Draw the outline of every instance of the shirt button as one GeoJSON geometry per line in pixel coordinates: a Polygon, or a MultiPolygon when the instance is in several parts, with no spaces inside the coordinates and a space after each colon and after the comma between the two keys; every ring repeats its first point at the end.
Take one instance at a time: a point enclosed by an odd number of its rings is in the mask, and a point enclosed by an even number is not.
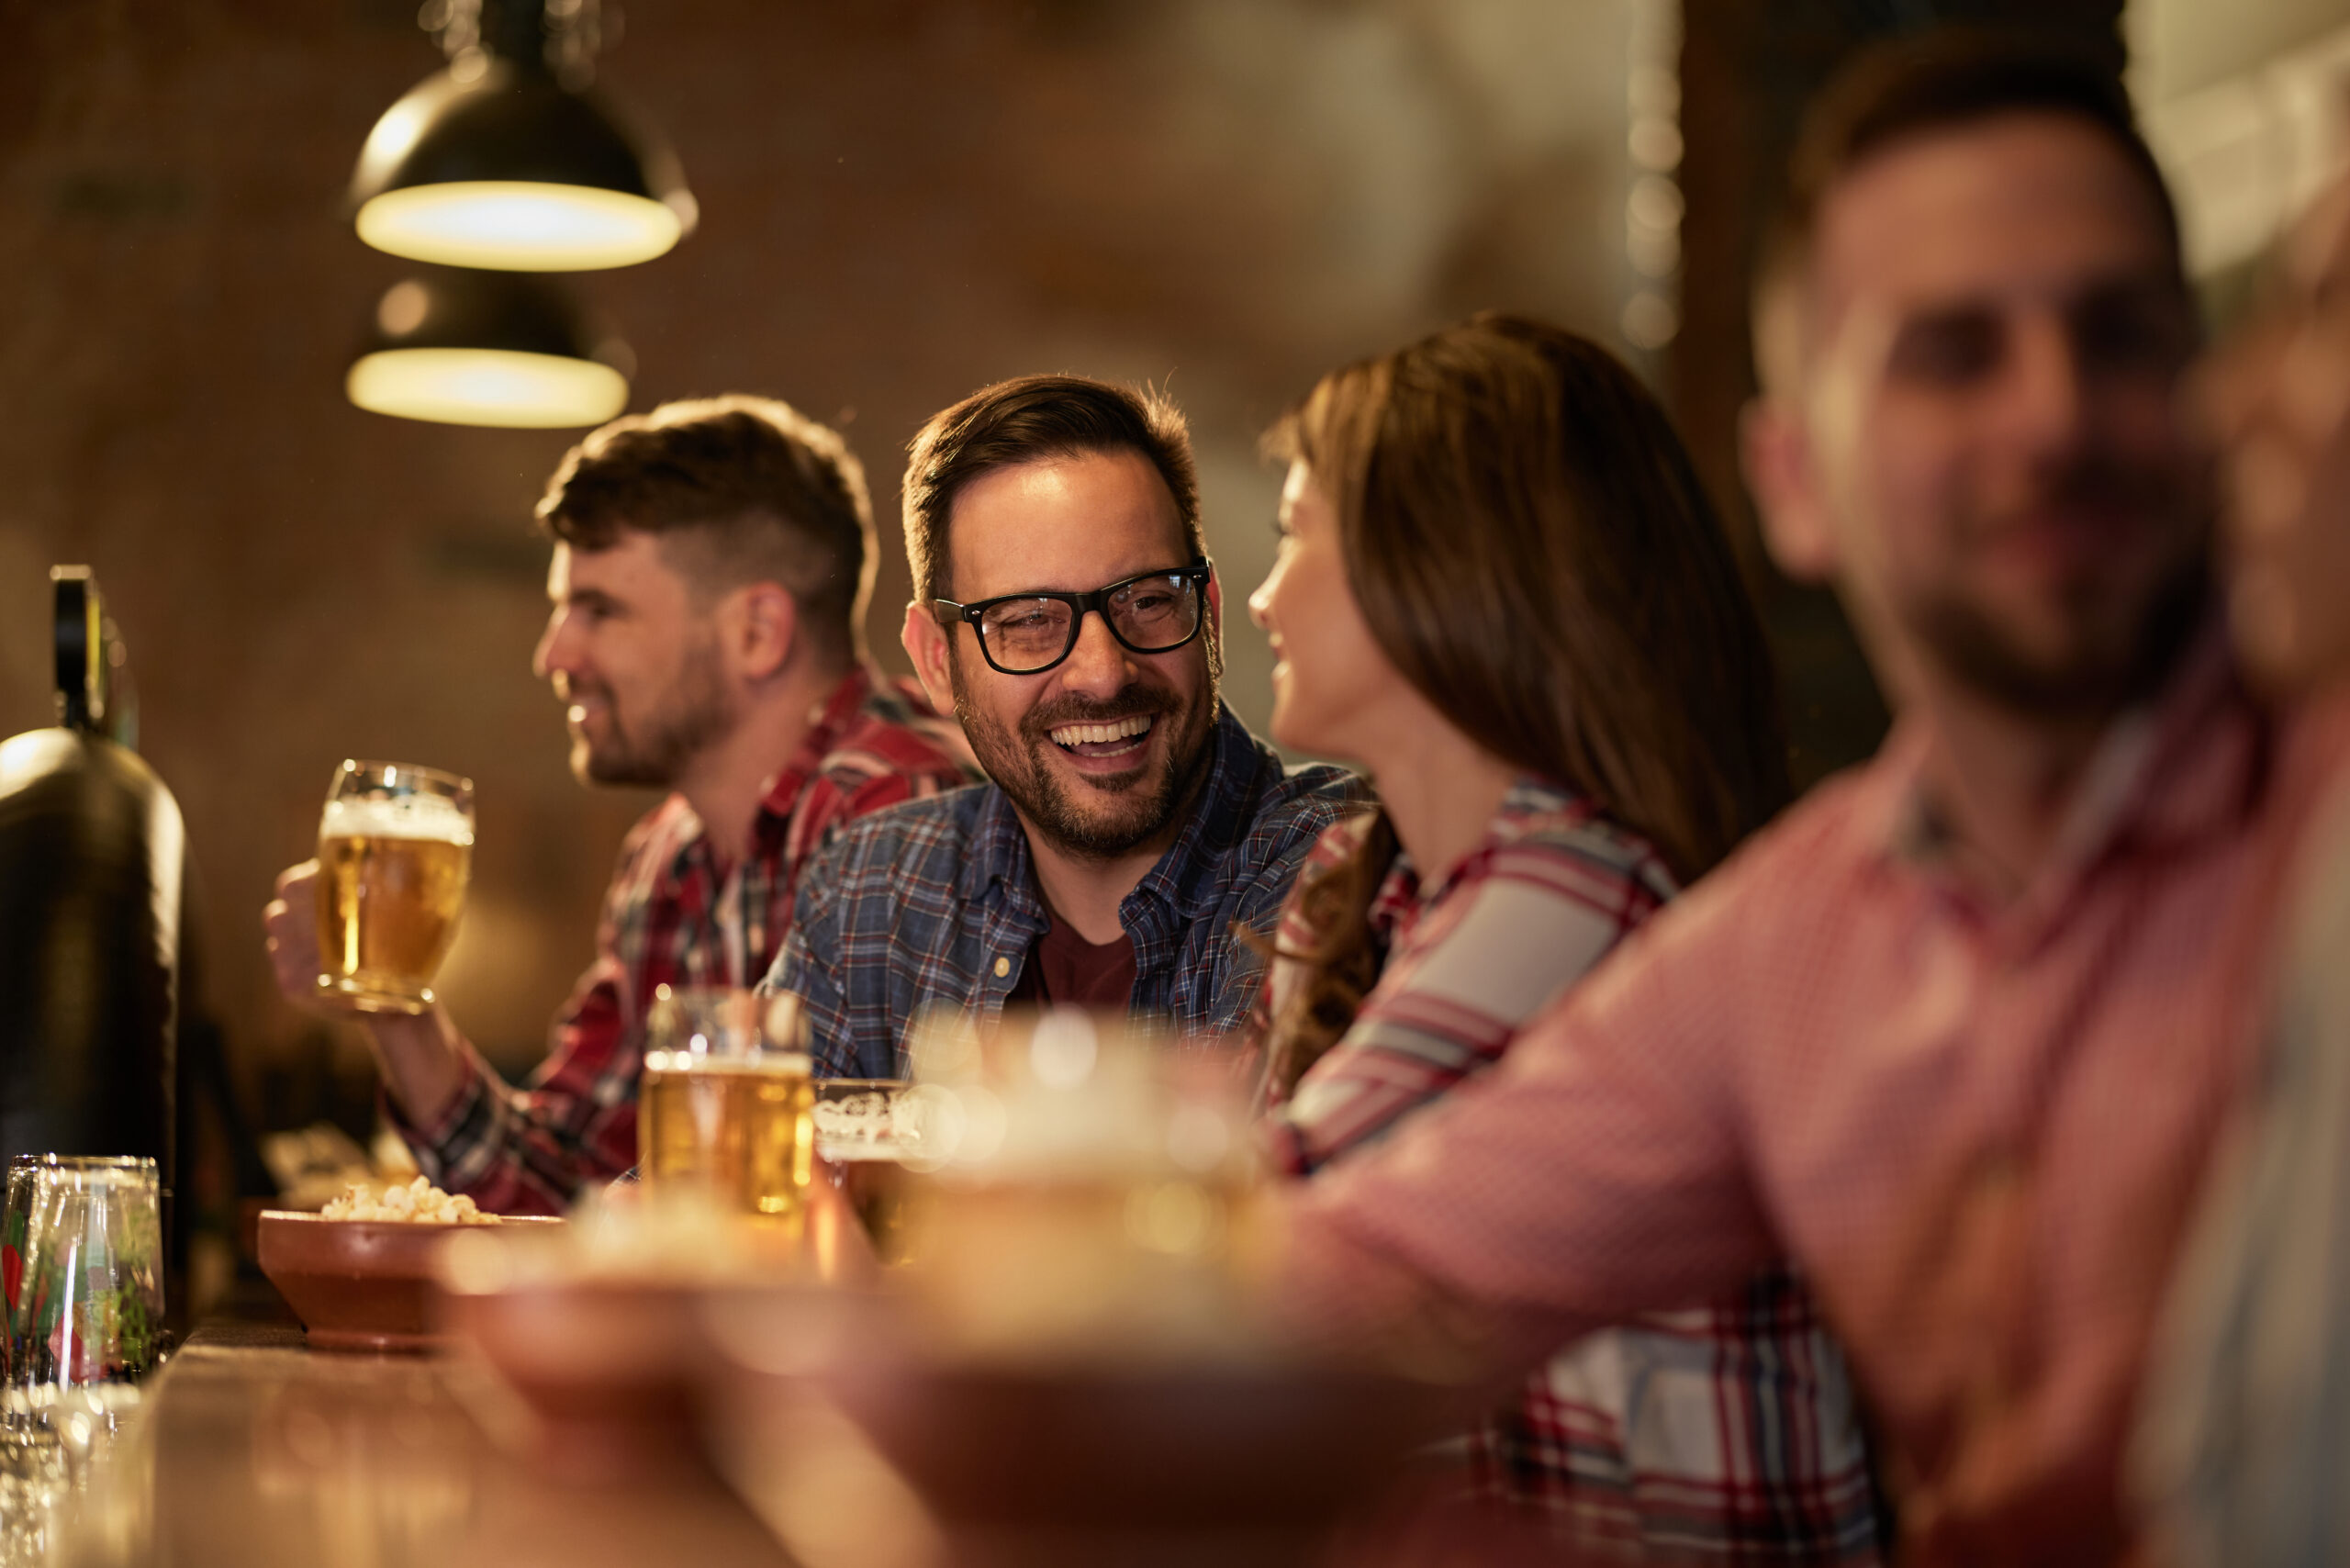
{"type": "Polygon", "coordinates": [[[1011,967],[1008,958],[1000,956],[994,960],[993,972],[997,978],[1004,978],[1009,974],[1011,967]]]}

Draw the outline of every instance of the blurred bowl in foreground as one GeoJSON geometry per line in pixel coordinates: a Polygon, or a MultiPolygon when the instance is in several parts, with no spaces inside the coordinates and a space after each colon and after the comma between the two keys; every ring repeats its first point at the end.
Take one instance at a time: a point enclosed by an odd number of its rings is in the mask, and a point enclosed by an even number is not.
{"type": "MultiPolygon", "coordinates": [[[[956,1568],[1055,1568],[1125,1561],[1237,1568],[1310,1562],[1340,1521],[1381,1495],[1420,1441],[1441,1430],[1457,1394],[1435,1384],[1373,1372],[1264,1360],[946,1360],[923,1349],[923,1314],[902,1296],[738,1296],[706,1306],[719,1383],[711,1406],[731,1480],[768,1516],[803,1489],[786,1471],[826,1459],[787,1441],[774,1412],[815,1402],[839,1413],[920,1503],[956,1568]]],[[[812,1538],[828,1532],[848,1474],[831,1499],[810,1499],[805,1523],[812,1538]]],[[[791,1531],[792,1520],[771,1518],[797,1553],[825,1568],[791,1531]]]]}
{"type": "Polygon", "coordinates": [[[532,1418],[520,1443],[542,1467],[562,1477],[586,1483],[663,1473],[697,1462],[699,1445],[694,1392],[704,1345],[695,1319],[699,1288],[690,1283],[615,1279],[541,1280],[492,1290],[460,1289],[442,1277],[439,1314],[452,1338],[478,1356],[532,1418]]]}
{"type": "Polygon", "coordinates": [[[1068,1544],[1130,1539],[1283,1542],[1313,1538],[1380,1486],[1428,1431],[1440,1406],[1438,1392],[1422,1384],[1366,1373],[1289,1366],[1157,1367],[950,1365],[912,1362],[841,1367],[822,1381],[827,1393],[927,1503],[951,1538],[1068,1544]]]}
{"type": "Polygon", "coordinates": [[[512,1444],[558,1479],[589,1484],[703,1467],[699,1397],[711,1355],[701,1317],[704,1301],[741,1290],[765,1294],[825,1294],[834,1282],[876,1268],[843,1201],[828,1191],[811,1194],[807,1213],[790,1224],[751,1219],[700,1202],[702,1194],[648,1192],[583,1212],[568,1230],[543,1235],[481,1227],[440,1252],[434,1282],[438,1313],[453,1340],[476,1356],[527,1417],[510,1425],[512,1444]]]}

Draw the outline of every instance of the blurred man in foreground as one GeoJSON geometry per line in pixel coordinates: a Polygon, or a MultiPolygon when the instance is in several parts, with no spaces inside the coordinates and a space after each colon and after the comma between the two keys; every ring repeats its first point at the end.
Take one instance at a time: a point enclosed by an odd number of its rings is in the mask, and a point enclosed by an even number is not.
{"type": "Polygon", "coordinates": [[[1348,775],[1326,766],[1288,772],[1221,702],[1220,588],[1203,548],[1189,437],[1180,412],[1161,396],[1068,375],[997,383],[934,416],[915,439],[903,487],[916,599],[907,609],[904,643],[933,700],[956,711],[991,784],[889,812],[855,827],[811,867],[771,985],[805,1000],[819,1074],[901,1077],[909,1026],[929,1006],[991,1020],[1009,1001],[1158,1014],[1193,1033],[1237,1029],[1255,1001],[1259,968],[1235,927],[1270,933],[1304,856],[1358,797],[1348,775]]]}
{"type": "MultiPolygon", "coordinates": [[[[2303,862],[2310,879],[2296,905],[2263,1081],[2200,1219],[2174,1296],[2176,1317],[2149,1400],[2139,1477],[2151,1506],[2165,1518],[2165,1558],[2199,1568],[2319,1568],[2350,1560],[2350,801],[2336,796],[2322,841],[2303,862]]],[[[2225,449],[2231,628],[2248,670],[2279,694],[2337,705],[2350,700],[2350,178],[2342,179],[2316,206],[2286,247],[2274,298],[2204,380],[2205,401],[2225,449]]]]}
{"type": "MultiPolygon", "coordinates": [[[[555,543],[548,582],[553,609],[533,664],[568,709],[573,771],[585,783],[663,787],[674,792],[630,833],[607,897],[595,961],[556,1022],[550,1053],[522,1090],[506,1086],[470,1047],[443,1006],[419,1016],[366,1014],[396,1123],[432,1182],[496,1213],[560,1212],[582,1185],[608,1180],[633,1165],[644,1025],[656,987],[749,986],[780,948],[804,864],[849,818],[966,782],[959,736],[913,693],[885,681],[864,662],[863,620],[874,566],[873,531],[862,469],[836,433],[777,401],[740,397],[670,405],[604,426],[566,455],[538,510],[555,543]]],[[[316,1004],[315,862],[288,870],[264,916],[278,983],[291,1001],[316,1004]]]]}
{"type": "Polygon", "coordinates": [[[2207,477],[2173,410],[2197,331],[2168,198],[2117,83],[2066,59],[1945,37],[1872,57],[1841,80],[1808,125],[1759,297],[1764,395],[1749,417],[1746,454],[1775,555],[1792,572],[1838,583],[1900,718],[1877,759],[1817,791],[1652,922],[1483,1079],[1292,1203],[1283,1301],[1315,1332],[1442,1334],[1501,1365],[1522,1366],[1579,1329],[1722,1289],[1781,1249],[1800,1261],[1856,1363],[1881,1425],[1910,1562],[2085,1563],[2121,1560],[2136,1533],[2119,1499],[2119,1460],[2157,1302],[2223,1112],[2242,1091],[2286,863],[2343,748],[2340,734],[2271,719],[2245,697],[2209,609],[2207,477]]]}

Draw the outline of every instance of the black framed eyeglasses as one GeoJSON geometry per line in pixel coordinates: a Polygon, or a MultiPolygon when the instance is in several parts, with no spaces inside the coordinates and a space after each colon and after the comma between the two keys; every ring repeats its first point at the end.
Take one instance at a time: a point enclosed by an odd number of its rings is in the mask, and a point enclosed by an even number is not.
{"type": "Polygon", "coordinates": [[[1120,644],[1138,655],[1164,654],[1183,646],[1198,636],[1204,622],[1205,589],[1214,569],[1203,556],[1183,567],[1141,574],[1088,592],[1035,592],[998,597],[968,604],[933,599],[931,611],[943,627],[961,621],[973,626],[989,664],[999,672],[1014,675],[1043,673],[1065,660],[1075,647],[1086,612],[1098,612],[1120,644]]]}

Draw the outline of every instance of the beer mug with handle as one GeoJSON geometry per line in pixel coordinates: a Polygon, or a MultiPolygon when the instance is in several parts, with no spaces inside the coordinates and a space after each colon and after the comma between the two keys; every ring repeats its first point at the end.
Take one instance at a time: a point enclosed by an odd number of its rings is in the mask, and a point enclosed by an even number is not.
{"type": "Polygon", "coordinates": [[[419,1013],[433,1004],[431,982],[453,941],[464,898],[474,836],[474,789],[470,780],[434,769],[397,763],[346,760],[336,774],[320,823],[317,890],[321,994],[365,1011],[419,1013]]]}

